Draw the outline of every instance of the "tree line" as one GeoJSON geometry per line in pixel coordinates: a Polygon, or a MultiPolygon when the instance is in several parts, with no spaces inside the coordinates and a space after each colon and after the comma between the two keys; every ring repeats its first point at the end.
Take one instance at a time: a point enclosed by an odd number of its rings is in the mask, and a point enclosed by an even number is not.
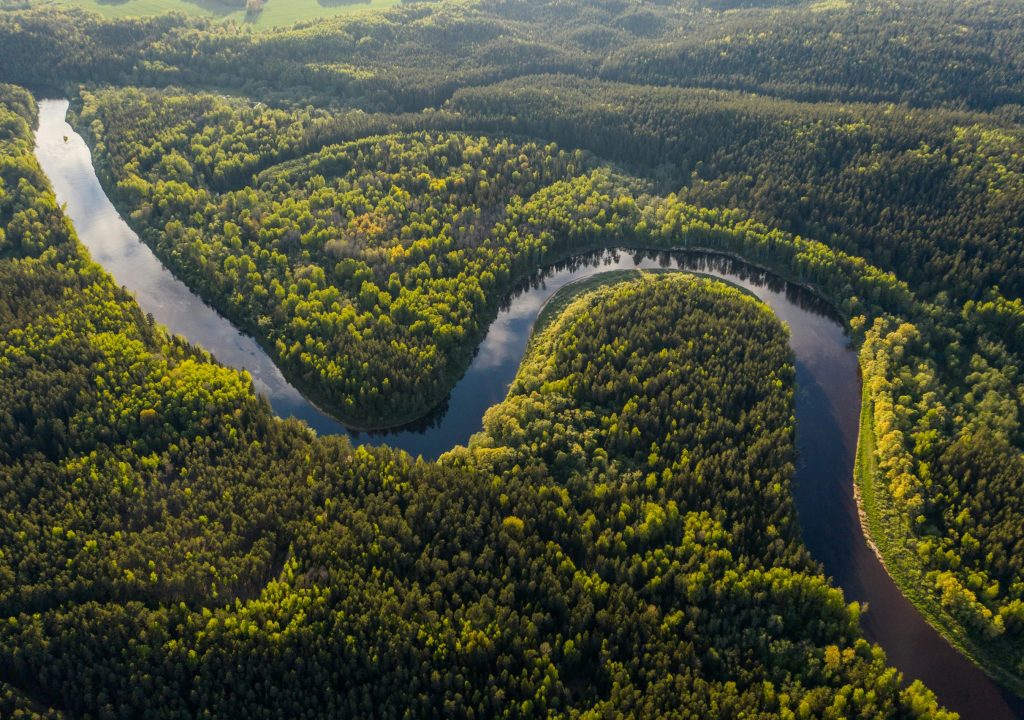
{"type": "Polygon", "coordinates": [[[177,84],[238,91],[305,102],[356,104],[367,109],[416,111],[441,105],[457,89],[550,72],[639,84],[733,89],[808,101],[834,100],[906,103],[924,107],[940,105],[988,110],[1023,101],[1019,80],[1024,67],[1020,41],[1024,12],[1013,0],[990,0],[968,4],[931,0],[926,2],[816,3],[764,2],[765,7],[733,8],[714,2],[650,3],[640,6],[615,0],[529,3],[490,0],[472,4],[430,3],[404,4],[384,12],[328,19],[268,34],[255,34],[242,25],[176,15],[147,18],[105,19],[82,10],[45,5],[0,12],[0,41],[7,50],[0,72],[5,81],[32,84],[97,82],[161,87],[177,84]]]}

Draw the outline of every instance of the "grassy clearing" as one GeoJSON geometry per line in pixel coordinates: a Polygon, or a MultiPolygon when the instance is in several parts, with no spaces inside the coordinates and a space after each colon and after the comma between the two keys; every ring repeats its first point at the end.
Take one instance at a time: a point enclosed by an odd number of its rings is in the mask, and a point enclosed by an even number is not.
{"type": "Polygon", "coordinates": [[[875,451],[875,438],[872,403],[866,394],[862,394],[860,428],[854,472],[855,489],[865,535],[900,590],[928,622],[952,645],[988,674],[1017,694],[1024,695],[1024,678],[1013,672],[1011,656],[993,643],[979,644],[969,632],[967,627],[940,603],[926,577],[926,570],[908,542],[910,536],[884,483],[879,482],[875,451]]]}
{"type": "Polygon", "coordinates": [[[172,12],[177,12],[239,22],[257,29],[268,29],[276,27],[289,27],[295,23],[333,16],[384,9],[398,4],[402,0],[267,0],[263,10],[254,18],[247,18],[245,11],[228,7],[215,0],[52,0],[58,4],[80,7],[94,11],[106,17],[152,16],[172,12]]]}

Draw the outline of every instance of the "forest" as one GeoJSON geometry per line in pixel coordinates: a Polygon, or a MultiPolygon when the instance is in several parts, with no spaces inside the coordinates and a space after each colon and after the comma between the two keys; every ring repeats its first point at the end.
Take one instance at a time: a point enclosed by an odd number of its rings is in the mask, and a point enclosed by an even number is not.
{"type": "Polygon", "coordinates": [[[879,649],[862,640],[857,609],[823,578],[801,543],[788,487],[793,460],[792,363],[782,326],[760,302],[720,283],[679,275],[630,276],[581,294],[536,338],[506,402],[492,409],[472,443],[431,464],[388,449],[353,448],[345,439],[316,437],[298,423],[275,420],[245,375],[219,366],[200,350],[162,334],[85,254],[49,192],[30,151],[31,97],[7,85],[3,89],[4,188],[15,182],[23,192],[2,196],[7,229],[32,223],[32,240],[5,232],[2,381],[19,392],[4,398],[3,498],[2,707],[14,717],[130,717],[255,716],[525,716],[553,714],[798,717],[947,717],[920,683],[904,688],[879,649]]]}
{"type": "Polygon", "coordinates": [[[174,84],[215,89],[230,88],[262,99],[285,98],[304,103],[347,103],[367,110],[412,111],[439,105],[457,89],[540,73],[562,73],[640,85],[733,89],[793,99],[904,103],[919,107],[948,106],[985,110],[1018,105],[1024,98],[1020,85],[1024,56],[1019,40],[1024,10],[1015,0],[958,3],[939,0],[790,3],[786,0],[756,0],[742,13],[729,8],[736,0],[680,0],[673,2],[480,0],[475,2],[405,2],[390,11],[306,22],[275,33],[254,33],[242,26],[180,15],[110,20],[77,9],[34,2],[21,12],[0,13],[0,44],[8,49],[3,59],[4,79],[22,84],[96,82],[159,87],[174,84]]]}
{"type": "MultiPolygon", "coordinates": [[[[1001,267],[985,261],[1006,236],[992,215],[1010,220],[1019,208],[1019,132],[997,130],[993,117],[948,112],[975,125],[942,135],[934,118],[910,132],[865,108],[817,108],[809,118],[800,104],[750,108],[733,96],[705,97],[699,120],[666,111],[655,115],[710,128],[729,127],[728,136],[686,146],[690,157],[665,152],[650,155],[698,168],[681,191],[657,196],[663,164],[644,175],[627,175],[589,152],[490,139],[450,127],[483,126],[511,113],[540,134],[525,102],[506,114],[488,104],[490,96],[517,103],[522,93],[485,88],[458,96],[431,119],[434,131],[401,131],[333,143],[352,132],[343,116],[333,128],[317,112],[271,110],[202,94],[106,89],[83,93],[77,123],[90,133],[108,183],[143,235],[179,273],[263,341],[304,388],[358,426],[417,416],[440,401],[517,276],[532,267],[593,246],[625,243],[640,247],[707,247],[733,252],[810,281],[847,316],[851,332],[863,342],[862,367],[871,389],[880,463],[899,515],[880,530],[888,537],[903,524],[915,550],[905,567],[934,590],[941,612],[1012,669],[1022,661],[1019,513],[1012,470],[986,479],[999,502],[970,500],[967,487],[950,487],[976,475],[986,453],[997,453],[1008,468],[1019,467],[1021,391],[1015,361],[1021,306],[995,284],[982,293],[963,270],[975,266],[979,282],[1001,267]],[[847,149],[848,168],[835,169],[839,149],[821,154],[820,186],[846,189],[808,208],[836,207],[834,220],[792,214],[792,196],[800,187],[743,185],[740,178],[797,176],[810,164],[796,144],[808,134],[847,149]],[[907,212],[896,216],[892,172],[920,157],[923,137],[946,146],[928,183],[905,182],[907,212]],[[739,157],[767,157],[780,172],[747,171],[721,149],[761,143],[772,128],[783,137],[768,154],[736,152],[739,157]],[[826,246],[776,228],[777,224],[810,227],[835,223],[826,246]],[[722,210],[703,204],[723,187],[735,193],[722,210]],[[253,180],[231,190],[231,167],[246,167],[253,180]],[[953,465],[960,470],[933,484],[931,471],[953,465]],[[868,265],[855,253],[864,245],[883,267],[868,265]],[[715,116],[754,113],[748,122],[722,122],[715,116]],[[865,152],[884,168],[865,174],[865,152]],[[788,223],[763,224],[786,209],[788,223]],[[843,184],[856,163],[859,185],[843,184]],[[328,144],[307,154],[311,136],[328,144]],[[983,217],[964,210],[980,206],[994,209],[983,217]],[[886,273],[908,264],[921,273],[886,273]],[[960,525],[975,516],[965,540],[960,525]],[[839,208],[864,208],[860,217],[839,208]],[[265,127],[279,128],[271,142],[265,127]],[[876,242],[888,231],[891,245],[876,242]]],[[[1003,251],[1009,290],[1019,264],[1003,251]]],[[[645,153],[635,140],[629,156],[639,166],[645,153]]],[[[586,107],[565,111],[586,127],[586,107]]],[[[403,114],[388,129],[416,121],[403,114]]]]}
{"type": "MultiPolygon", "coordinates": [[[[1024,83],[1023,6],[1008,1],[680,2],[445,0],[263,32],[185,15],[113,19],[42,3],[0,11],[0,82],[62,89],[108,193],[139,236],[196,292],[262,344],[296,387],[354,428],[385,428],[422,417],[446,398],[511,289],[535,269],[586,250],[607,247],[714,250],[739,256],[810,287],[836,308],[858,353],[863,383],[862,456],[855,481],[867,507],[866,528],[895,581],[953,644],[1007,687],[1024,694],[1024,83]]],[[[945,717],[926,688],[907,686],[858,630],[858,614],[803,548],[789,490],[794,458],[793,371],[783,327],[757,302],[719,284],[672,276],[627,277],[574,295],[538,328],[507,399],[488,413],[480,435],[436,464],[313,434],[298,423],[277,420],[247,378],[158,327],[84,255],[31,154],[35,103],[24,89],[2,86],[0,220],[3,518],[0,524],[0,711],[25,715],[61,711],[72,717],[341,715],[438,716],[945,717]]]]}

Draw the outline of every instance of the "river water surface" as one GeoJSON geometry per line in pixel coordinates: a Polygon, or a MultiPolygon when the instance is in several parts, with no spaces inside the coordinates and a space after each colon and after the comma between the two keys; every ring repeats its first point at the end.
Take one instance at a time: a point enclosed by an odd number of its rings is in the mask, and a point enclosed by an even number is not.
{"type": "Polygon", "coordinates": [[[169,271],[118,215],[96,177],[87,144],[66,122],[67,100],[41,100],[36,156],[90,255],[135,296],[141,307],[169,330],[210,351],[221,363],[249,371],[257,390],[268,398],[276,415],[302,419],[320,434],[348,434],[357,442],[391,445],[432,459],[478,432],[485,409],[503,400],[522,359],[534,321],[546,300],[568,283],[606,271],[620,269],[671,268],[715,276],[744,287],[765,302],[788,327],[796,362],[796,403],[798,466],[793,484],[804,542],[849,599],[869,603],[861,621],[867,637],[885,648],[889,661],[911,679],[920,679],[937,694],[943,704],[970,719],[989,720],[1024,718],[1024,702],[991,680],[933,630],[899,591],[863,538],[852,490],[852,475],[859,423],[860,393],[857,359],[841,326],[827,306],[808,291],[737,260],[707,253],[655,254],[625,250],[595,252],[539,271],[512,295],[490,327],[471,364],[443,406],[417,426],[383,433],[355,434],[308,402],[284,377],[261,347],[202,301],[169,271]]]}

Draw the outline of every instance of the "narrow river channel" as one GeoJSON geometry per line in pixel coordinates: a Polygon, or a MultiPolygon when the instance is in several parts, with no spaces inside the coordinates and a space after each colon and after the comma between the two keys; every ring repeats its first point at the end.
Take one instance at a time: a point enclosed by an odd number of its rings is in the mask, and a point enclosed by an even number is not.
{"type": "Polygon", "coordinates": [[[496,317],[465,375],[455,386],[444,406],[416,427],[381,433],[353,433],[309,403],[284,377],[261,347],[202,301],[168,271],[121,218],[98,183],[87,144],[66,122],[67,100],[41,100],[36,156],[90,255],[135,296],[141,307],[169,330],[210,351],[222,363],[247,370],[279,416],[300,418],[321,434],[348,434],[357,442],[391,445],[432,459],[478,432],[485,409],[503,399],[524,354],[534,321],[545,301],[567,283],[614,269],[672,268],[715,276],[745,287],[766,303],[788,327],[796,362],[796,404],[798,465],[793,489],[805,544],[849,599],[868,603],[869,611],[861,616],[865,635],[885,648],[890,662],[910,679],[920,679],[936,693],[943,704],[973,720],[1011,720],[1024,717],[1024,701],[993,682],[930,627],[897,588],[863,538],[852,493],[852,474],[857,441],[860,394],[857,359],[841,326],[821,301],[804,289],[737,260],[707,253],[653,253],[618,250],[589,254],[539,271],[510,298],[496,317]]]}

